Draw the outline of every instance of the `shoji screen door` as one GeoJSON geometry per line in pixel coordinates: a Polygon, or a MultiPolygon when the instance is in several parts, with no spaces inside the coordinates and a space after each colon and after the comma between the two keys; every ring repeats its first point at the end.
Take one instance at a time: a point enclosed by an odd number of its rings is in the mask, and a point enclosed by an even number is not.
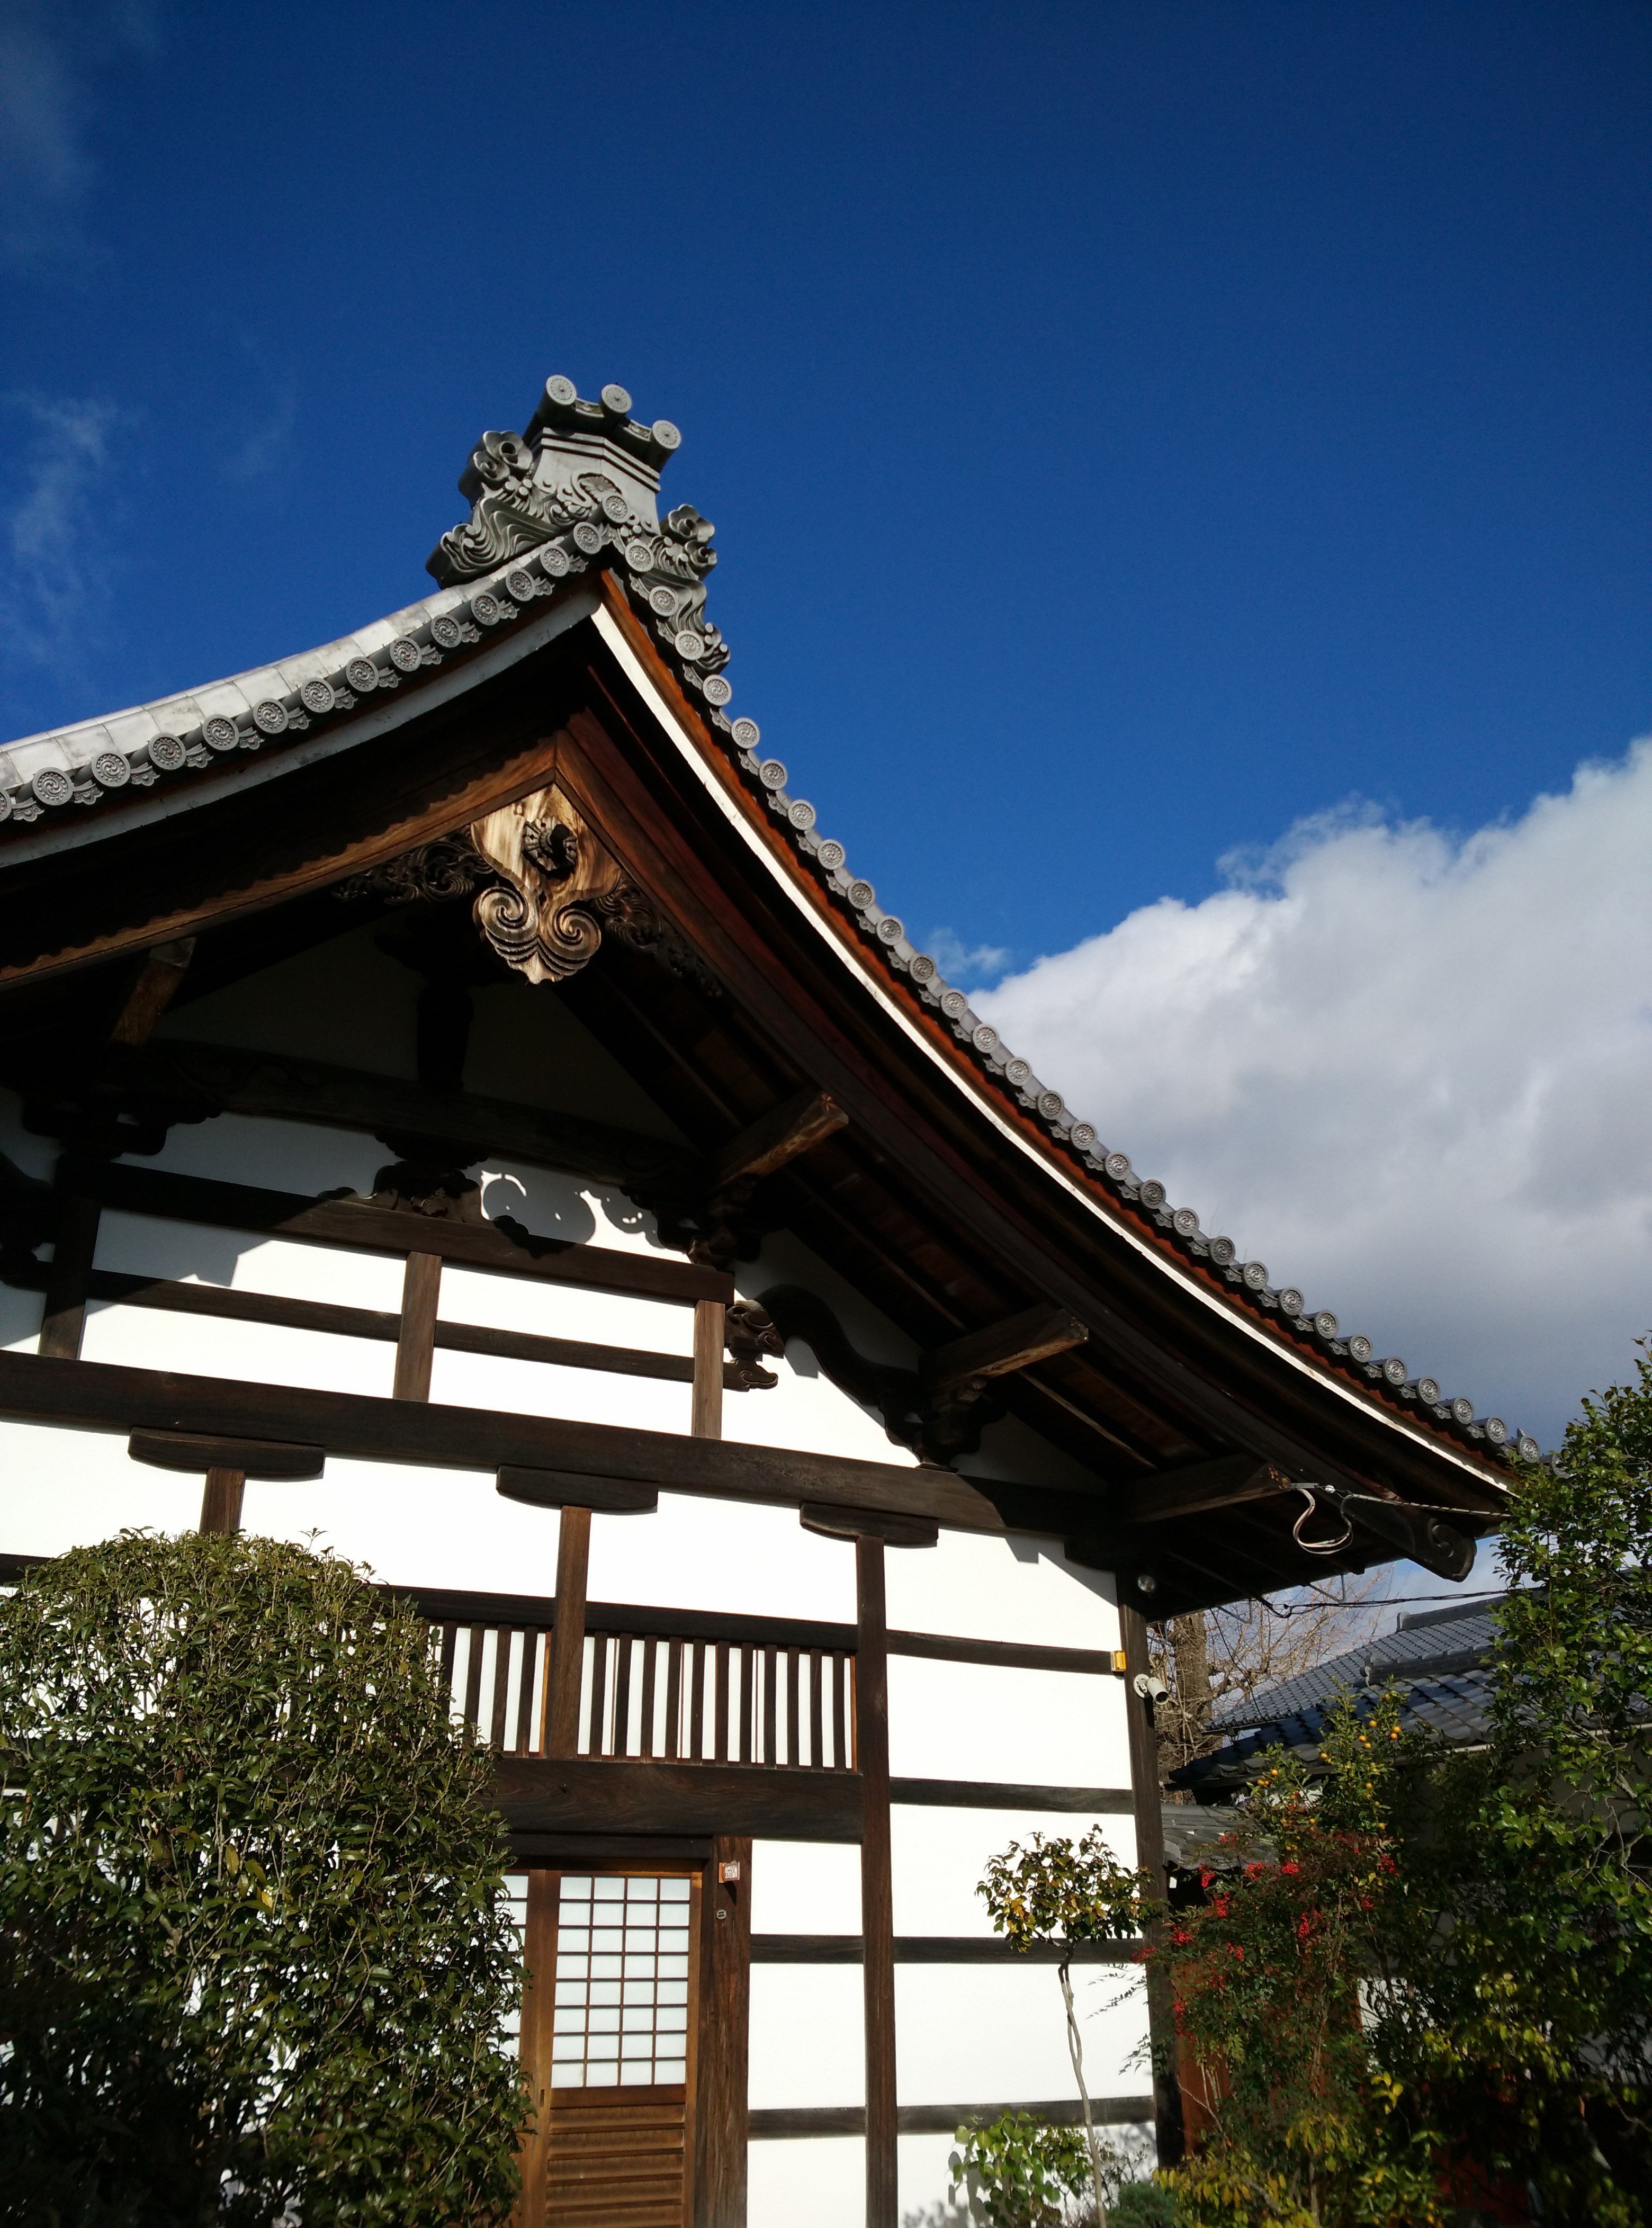
{"type": "Polygon", "coordinates": [[[689,2228],[700,1892],[698,1875],[627,1872],[592,1874],[535,1870],[528,1873],[524,1946],[528,1975],[522,2023],[522,2056],[539,2111],[536,2132],[525,2148],[517,2228],[689,2228]]]}

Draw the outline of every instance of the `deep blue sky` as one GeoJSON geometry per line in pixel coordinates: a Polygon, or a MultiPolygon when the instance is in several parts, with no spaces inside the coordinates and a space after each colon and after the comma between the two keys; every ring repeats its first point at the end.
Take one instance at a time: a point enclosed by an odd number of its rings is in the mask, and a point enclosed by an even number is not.
{"type": "Polygon", "coordinates": [[[855,861],[920,936],[939,923],[1024,959],[1107,926],[1138,903],[1212,888],[1219,856],[1353,797],[1467,829],[1652,727],[1647,600],[1652,487],[1652,16],[1644,6],[1255,0],[1052,7],[306,4],[33,6],[0,3],[9,113],[0,501],[10,519],[3,730],[16,734],[199,681],[336,635],[421,592],[425,553],[463,509],[452,483],[483,428],[521,426],[547,373],[621,382],[686,435],[666,488],[718,522],[712,611],[733,641],[735,694],[855,861]]]}

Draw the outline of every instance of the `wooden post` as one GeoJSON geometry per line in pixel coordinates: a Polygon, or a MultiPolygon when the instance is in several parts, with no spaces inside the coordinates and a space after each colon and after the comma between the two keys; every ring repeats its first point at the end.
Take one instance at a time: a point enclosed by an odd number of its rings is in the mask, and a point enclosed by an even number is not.
{"type": "Polygon", "coordinates": [[[206,1473],[199,1532],[204,1534],[233,1534],[240,1529],[246,1473],[235,1469],[212,1467],[206,1473]]]}
{"type": "Polygon", "coordinates": [[[885,1548],[882,1540],[862,1535],[856,1538],[857,1647],[855,1670],[856,1750],[862,1780],[861,1885],[866,2116],[866,2228],[898,2228],[898,2173],[892,1860],[891,1852],[885,1548]]]}
{"type": "Polygon", "coordinates": [[[72,1194],[61,1200],[53,1258],[49,1271],[37,1353],[52,1358],[79,1359],[82,1347],[88,1283],[94,1258],[101,1209],[98,1201],[72,1194]]]}
{"type": "Polygon", "coordinates": [[[694,1334],[694,1373],[691,1405],[691,1436],[720,1440],[722,1434],[723,1376],[726,1327],[724,1304],[714,1301],[700,1301],[695,1303],[694,1334]]]}
{"type": "Polygon", "coordinates": [[[529,2091],[533,2122],[521,2142],[518,2155],[523,2186],[512,2218],[512,2228],[547,2228],[547,2162],[555,1991],[555,1956],[560,1882],[555,1873],[538,1868],[528,1871],[524,1937],[525,1982],[520,2026],[520,2062],[529,2091]]]}
{"type": "Polygon", "coordinates": [[[429,1397],[443,1261],[439,1255],[413,1252],[407,1258],[394,1383],[394,1398],[425,1402],[429,1397]]]}
{"type": "Polygon", "coordinates": [[[587,1507],[565,1506],[560,1512],[554,1623],[547,1668],[547,1691],[545,1714],[545,1754],[548,1757],[573,1757],[578,1751],[579,1714],[582,1678],[591,1511],[587,1507]]]}
{"type": "Polygon", "coordinates": [[[694,2228],[745,2228],[746,2216],[752,1840],[746,1836],[715,1836],[701,1897],[701,1937],[694,2096],[694,2228]]]}
{"type": "MultiPolygon", "coordinates": [[[[1125,1696],[1138,1867],[1149,1875],[1150,1892],[1162,1897],[1167,1883],[1156,1738],[1149,1700],[1137,1693],[1135,1681],[1149,1670],[1146,1622],[1139,1610],[1120,1604],[1120,1629],[1125,1660],[1125,1696]]],[[[1146,1982],[1154,2082],[1156,2132],[1160,2165],[1175,2165],[1183,2155],[1184,2138],[1176,2035],[1169,1979],[1160,1966],[1149,1964],[1146,1982]]]]}

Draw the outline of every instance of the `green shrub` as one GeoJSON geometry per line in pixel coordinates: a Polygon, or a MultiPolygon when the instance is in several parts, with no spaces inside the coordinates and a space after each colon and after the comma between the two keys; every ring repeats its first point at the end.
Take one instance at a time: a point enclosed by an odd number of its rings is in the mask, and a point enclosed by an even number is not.
{"type": "Polygon", "coordinates": [[[266,1540],[131,1535],[42,1565],[0,1607],[0,2210],[46,2228],[237,2228],[301,2215],[305,2228],[439,2228],[503,2219],[518,2184],[513,2154],[523,2093],[500,2033],[521,1986],[514,1934],[499,1899],[503,1835],[486,1799],[487,1757],[455,1734],[423,1623],[368,1590],[348,1563],[266,1540]]]}

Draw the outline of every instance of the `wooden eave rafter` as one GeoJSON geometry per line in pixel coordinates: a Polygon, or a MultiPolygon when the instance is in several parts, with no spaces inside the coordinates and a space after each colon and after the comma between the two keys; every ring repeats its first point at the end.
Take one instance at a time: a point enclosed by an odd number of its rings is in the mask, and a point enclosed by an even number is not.
{"type": "Polygon", "coordinates": [[[71,997],[75,971],[118,963],[131,983],[131,953],[199,932],[209,983],[211,940],[280,913],[310,918],[326,887],[531,792],[554,774],[680,936],[727,988],[720,1002],[620,951],[550,995],[564,996],[711,1159],[789,1136],[825,1093],[836,1121],[816,1121],[800,1155],[764,1179],[788,1222],[931,1348],[970,1338],[1023,1309],[1065,1309],[1091,1334],[1002,1380],[1008,1406],[1098,1477],[1098,1541],[1162,1575],[1165,1606],[1319,1574],[1389,1552],[1362,1542],[1338,1559],[1308,1558],[1290,1540],[1291,1506],[1217,1502],[1148,1524],[1135,1521],[1155,1479],[1224,1461],[1463,1509],[1470,1527],[1492,1517],[1503,1483],[1498,1471],[1382,1393],[1349,1386],[1284,1327],[1245,1317],[1223,1284],[1087,1177],[979,1066],[827,893],[705,724],[610,579],[600,614],[457,701],[365,737],[361,748],[244,796],[219,785],[188,816],[142,829],[112,818],[106,840],[0,877],[0,983],[60,980],[71,997]],[[48,933],[29,939],[24,908],[44,905],[48,933]]]}

